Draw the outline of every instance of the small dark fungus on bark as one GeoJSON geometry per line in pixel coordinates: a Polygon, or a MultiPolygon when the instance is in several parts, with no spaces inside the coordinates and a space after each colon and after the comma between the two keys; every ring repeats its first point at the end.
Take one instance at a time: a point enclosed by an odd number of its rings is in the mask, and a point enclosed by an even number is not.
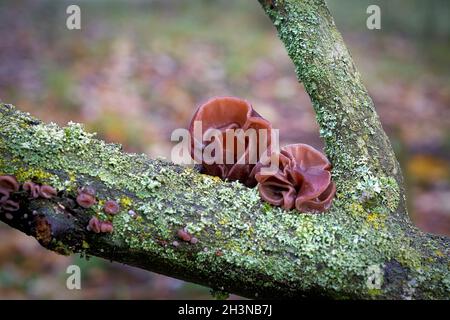
{"type": "Polygon", "coordinates": [[[116,201],[112,200],[109,200],[105,202],[103,209],[106,214],[113,215],[117,214],[120,210],[120,206],[119,205],[116,201]]]}
{"type": "Polygon", "coordinates": [[[82,207],[86,209],[91,207],[97,203],[95,196],[95,190],[91,187],[83,187],[78,190],[78,195],[76,199],[77,203],[82,207]]]}

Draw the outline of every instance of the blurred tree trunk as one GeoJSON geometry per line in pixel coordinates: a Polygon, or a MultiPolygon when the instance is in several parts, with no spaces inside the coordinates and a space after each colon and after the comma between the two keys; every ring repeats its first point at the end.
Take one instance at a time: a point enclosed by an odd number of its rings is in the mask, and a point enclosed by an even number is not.
{"type": "Polygon", "coordinates": [[[286,212],[262,202],[256,189],[249,189],[238,183],[226,183],[192,170],[141,155],[123,153],[119,147],[99,141],[75,124],[60,128],[52,124],[47,125],[5,104],[0,104],[0,174],[15,175],[20,183],[30,180],[54,186],[60,193],[53,199],[28,199],[22,191],[13,196],[20,204],[21,210],[15,213],[0,212],[0,219],[13,227],[35,237],[44,247],[62,254],[83,253],[121,262],[251,298],[302,298],[306,297],[407,299],[414,298],[450,298],[449,239],[422,233],[410,223],[406,209],[401,171],[370,99],[343,41],[323,0],[259,0],[275,26],[312,101],[326,146],[326,151],[334,166],[333,173],[337,188],[337,195],[332,208],[325,214],[315,215],[286,212]],[[86,229],[91,216],[108,219],[102,211],[102,204],[109,199],[118,200],[122,211],[112,218],[115,230],[110,234],[96,234],[86,229]],[[88,184],[95,189],[98,203],[88,210],[76,205],[77,189],[88,184]],[[199,240],[195,243],[182,241],[176,234],[183,228],[199,240]]]}

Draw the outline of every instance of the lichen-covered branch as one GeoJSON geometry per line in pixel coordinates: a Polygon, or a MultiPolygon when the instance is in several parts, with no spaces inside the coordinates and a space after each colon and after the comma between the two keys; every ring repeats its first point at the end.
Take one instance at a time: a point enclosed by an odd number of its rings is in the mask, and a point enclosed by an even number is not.
{"type": "MultiPolygon", "coordinates": [[[[370,194],[381,183],[380,179],[394,179],[402,194],[404,193],[401,171],[389,141],[382,127],[372,101],[362,82],[358,72],[329,11],[324,0],[259,0],[267,14],[271,19],[293,62],[299,79],[303,84],[312,101],[320,128],[321,137],[325,140],[327,154],[333,165],[334,174],[342,184],[347,181],[350,188],[354,188],[355,181],[361,183],[360,188],[367,188],[370,194]]],[[[408,221],[403,197],[401,197],[399,208],[401,212],[398,218],[408,221]]]]}
{"type": "Polygon", "coordinates": [[[320,215],[300,214],[269,206],[261,201],[256,189],[249,189],[239,183],[229,183],[159,160],[149,160],[146,156],[122,153],[118,145],[105,144],[84,131],[80,125],[72,124],[65,128],[44,124],[8,105],[0,105],[0,175],[12,174],[22,183],[29,181],[50,185],[58,189],[58,196],[50,200],[42,199],[29,200],[25,195],[17,195],[22,210],[11,214],[0,212],[0,220],[35,237],[47,248],[63,254],[77,252],[106,258],[253,298],[294,298],[315,296],[365,298],[399,298],[403,297],[428,298],[449,298],[449,240],[425,235],[411,227],[405,233],[404,228],[389,224],[389,215],[397,209],[398,191],[388,179],[380,184],[380,190],[370,206],[353,197],[357,190],[341,192],[330,212],[320,215]],[[90,185],[97,191],[98,204],[88,209],[81,208],[75,201],[78,188],[90,185]],[[85,229],[91,216],[112,220],[114,228],[113,234],[96,234],[85,229]],[[111,199],[118,201],[121,207],[120,214],[108,218],[102,211],[103,202],[111,199]],[[186,227],[187,232],[198,238],[198,243],[183,242],[176,233],[186,227]],[[378,277],[378,288],[367,281],[371,277],[378,277]],[[134,219],[129,213],[130,209],[138,215],[134,219]]]}
{"type": "Polygon", "coordinates": [[[317,296],[335,298],[450,298],[450,239],[424,234],[410,224],[404,207],[400,173],[397,163],[368,96],[323,1],[281,1],[261,1],[264,8],[274,22],[314,103],[322,133],[327,143],[327,151],[333,163],[337,192],[332,208],[327,213],[316,215],[288,212],[262,202],[256,189],[249,189],[239,183],[230,183],[160,160],[150,160],[146,156],[123,153],[118,145],[107,144],[86,133],[80,125],[70,124],[65,128],[43,123],[9,105],[0,105],[0,175],[13,175],[22,183],[29,181],[54,186],[59,194],[51,199],[30,199],[22,192],[14,194],[22,209],[14,213],[0,212],[0,219],[13,227],[33,236],[46,248],[64,254],[79,252],[125,263],[251,298],[300,298],[317,296]],[[96,190],[98,203],[86,210],[75,201],[79,188],[89,185],[96,190]],[[113,221],[113,233],[94,233],[86,228],[92,216],[113,221]],[[104,202],[113,199],[121,205],[119,214],[107,217],[102,210],[104,202]],[[178,234],[181,228],[199,240],[193,243],[181,240],[178,234]]]}

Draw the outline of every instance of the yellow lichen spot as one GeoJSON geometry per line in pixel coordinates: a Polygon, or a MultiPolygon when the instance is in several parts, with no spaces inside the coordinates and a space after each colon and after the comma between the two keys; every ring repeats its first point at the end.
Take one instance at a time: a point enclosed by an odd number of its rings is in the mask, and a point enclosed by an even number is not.
{"type": "Polygon", "coordinates": [[[69,178],[69,180],[71,183],[75,183],[76,181],[76,176],[73,172],[69,172],[68,174],[69,178]]]}
{"type": "Polygon", "coordinates": [[[126,209],[130,208],[132,204],[132,199],[128,197],[124,196],[126,197],[122,197],[119,202],[120,202],[121,206],[126,209]]]}
{"type": "Polygon", "coordinates": [[[211,176],[211,179],[214,180],[214,181],[220,183],[218,182],[222,182],[222,179],[220,177],[216,176],[211,176]]]}
{"type": "Polygon", "coordinates": [[[89,249],[90,247],[89,243],[87,243],[87,242],[83,240],[82,244],[82,248],[85,249],[89,249]]]}
{"type": "Polygon", "coordinates": [[[55,251],[55,252],[65,256],[68,256],[72,254],[71,250],[61,241],[58,241],[55,246],[52,250],[55,251]]]}
{"type": "Polygon", "coordinates": [[[364,208],[360,203],[354,202],[349,205],[349,211],[352,215],[353,216],[358,216],[365,215],[366,213],[364,208]]]}
{"type": "Polygon", "coordinates": [[[76,175],[72,172],[67,172],[68,178],[69,179],[64,182],[65,189],[70,192],[72,191],[76,191],[78,187],[76,183],[77,179],[76,180],[76,175]]]}
{"type": "Polygon", "coordinates": [[[229,223],[229,220],[225,218],[222,219],[217,222],[221,225],[224,225],[229,223]]]}
{"type": "Polygon", "coordinates": [[[213,176],[205,174],[201,174],[199,175],[200,179],[200,182],[204,182],[207,183],[212,181],[217,183],[222,182],[222,180],[221,178],[217,176],[213,176]]]}
{"type": "Polygon", "coordinates": [[[377,229],[383,228],[384,226],[385,216],[381,214],[373,212],[374,213],[369,213],[366,219],[367,222],[377,229]]]}
{"type": "Polygon", "coordinates": [[[435,252],[436,256],[440,257],[444,257],[444,255],[440,250],[436,250],[435,252]]]}
{"type": "Polygon", "coordinates": [[[21,168],[17,170],[17,172],[13,175],[15,175],[18,181],[22,183],[26,181],[32,180],[39,183],[48,182],[55,176],[43,170],[39,169],[32,168],[26,169],[21,168]]]}
{"type": "Polygon", "coordinates": [[[382,292],[382,290],[381,289],[371,288],[372,289],[368,289],[368,292],[370,296],[374,297],[379,296],[382,292]]]}

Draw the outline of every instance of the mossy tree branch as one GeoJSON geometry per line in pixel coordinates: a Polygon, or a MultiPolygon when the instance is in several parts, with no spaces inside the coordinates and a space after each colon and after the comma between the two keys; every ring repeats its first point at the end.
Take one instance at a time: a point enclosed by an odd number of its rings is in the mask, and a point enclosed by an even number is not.
{"type": "Polygon", "coordinates": [[[251,298],[296,298],[316,296],[339,298],[450,298],[449,239],[425,234],[413,227],[407,218],[400,171],[391,147],[381,126],[372,104],[341,38],[323,1],[260,1],[274,23],[313,102],[329,156],[333,163],[338,193],[331,210],[325,214],[315,215],[288,212],[262,203],[256,189],[249,189],[238,183],[228,183],[161,160],[152,160],[143,155],[124,154],[118,146],[97,140],[75,123],[62,128],[52,124],[46,125],[9,105],[0,104],[0,174],[12,174],[22,183],[29,180],[52,185],[59,190],[58,196],[50,200],[30,200],[20,193],[16,194],[22,210],[12,215],[0,211],[0,219],[37,239],[46,248],[64,254],[79,252],[125,263],[251,298]],[[80,208],[74,201],[78,187],[90,185],[96,188],[99,204],[89,209],[80,208]],[[85,228],[93,215],[114,221],[113,234],[94,234],[85,228]],[[112,218],[102,214],[102,203],[109,199],[120,201],[121,212],[112,218]],[[184,227],[199,240],[195,245],[177,239],[177,231],[184,227]],[[131,210],[138,214],[134,219],[127,213],[131,210]]]}

